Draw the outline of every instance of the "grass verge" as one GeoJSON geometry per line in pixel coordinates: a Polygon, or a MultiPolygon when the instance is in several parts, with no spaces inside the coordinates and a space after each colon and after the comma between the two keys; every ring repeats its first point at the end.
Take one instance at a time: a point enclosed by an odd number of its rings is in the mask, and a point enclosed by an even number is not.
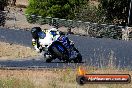
{"type": "Polygon", "coordinates": [[[36,52],[32,49],[31,48],[20,45],[7,43],[3,42],[0,42],[0,60],[7,59],[5,60],[9,59],[22,58],[30,57],[37,56],[37,52],[36,52]]]}
{"type": "MultiPolygon", "coordinates": [[[[21,88],[21,86],[26,86],[22,88],[132,88],[132,83],[126,84],[86,84],[83,86],[81,86],[76,83],[76,79],[77,69],[67,68],[65,69],[56,69],[34,70],[4,70],[0,70],[0,85],[4,86],[2,87],[5,88],[14,88],[15,85],[15,88],[21,88]]],[[[124,70],[117,70],[112,68],[112,69],[109,68],[101,69],[93,67],[88,67],[87,69],[87,73],[90,74],[97,74],[95,73],[104,74],[122,74],[128,74],[132,75],[132,71],[124,70]]]]}

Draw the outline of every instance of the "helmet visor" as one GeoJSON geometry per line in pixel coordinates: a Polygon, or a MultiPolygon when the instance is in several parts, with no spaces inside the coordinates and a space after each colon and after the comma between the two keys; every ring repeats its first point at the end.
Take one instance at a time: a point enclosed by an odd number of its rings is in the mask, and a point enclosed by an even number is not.
{"type": "Polygon", "coordinates": [[[38,32],[38,35],[40,39],[44,39],[46,36],[47,35],[43,32],[38,32]]]}

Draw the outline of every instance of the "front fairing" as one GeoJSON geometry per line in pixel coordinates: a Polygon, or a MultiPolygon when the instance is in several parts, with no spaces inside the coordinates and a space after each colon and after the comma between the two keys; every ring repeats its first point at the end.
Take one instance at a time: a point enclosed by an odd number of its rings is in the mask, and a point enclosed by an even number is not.
{"type": "Polygon", "coordinates": [[[52,37],[48,36],[50,35],[45,35],[47,36],[43,39],[39,39],[39,42],[42,47],[48,47],[52,44],[53,40],[52,37]]]}

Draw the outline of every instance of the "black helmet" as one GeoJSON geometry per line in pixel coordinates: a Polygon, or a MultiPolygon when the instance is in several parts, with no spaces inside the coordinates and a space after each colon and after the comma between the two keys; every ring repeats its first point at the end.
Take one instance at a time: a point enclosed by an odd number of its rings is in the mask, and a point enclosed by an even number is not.
{"type": "Polygon", "coordinates": [[[41,32],[42,31],[40,27],[34,27],[31,29],[31,33],[37,32],[41,32]]]}
{"type": "Polygon", "coordinates": [[[41,32],[42,31],[40,27],[33,27],[31,30],[32,37],[35,39],[39,38],[38,37],[38,32],[41,32]]]}

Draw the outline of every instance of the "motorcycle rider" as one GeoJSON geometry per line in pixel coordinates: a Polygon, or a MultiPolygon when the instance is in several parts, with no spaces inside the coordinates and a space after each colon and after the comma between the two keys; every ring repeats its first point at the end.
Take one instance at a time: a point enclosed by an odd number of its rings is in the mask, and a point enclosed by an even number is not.
{"type": "MultiPolygon", "coordinates": [[[[43,52],[42,51],[42,47],[39,46],[41,45],[39,40],[42,39],[46,40],[43,42],[47,42],[48,45],[49,43],[48,44],[49,40],[51,43],[55,41],[59,41],[60,42],[66,47],[67,51],[68,52],[69,52],[69,56],[70,55],[73,55],[71,54],[75,52],[70,52],[69,51],[70,51],[71,44],[72,45],[74,45],[74,43],[70,40],[69,39],[67,36],[66,37],[64,33],[59,31],[55,28],[54,27],[48,30],[44,31],[41,31],[43,30],[39,27],[33,27],[31,30],[32,38],[33,36],[32,43],[32,44],[35,50],[39,53],[43,52]]],[[[71,59],[75,57],[74,56],[70,56],[70,57],[71,59]]],[[[49,56],[48,54],[47,56],[49,56]]]]}
{"type": "Polygon", "coordinates": [[[38,48],[40,47],[39,40],[40,37],[43,38],[46,36],[45,31],[44,33],[40,27],[34,27],[31,29],[32,39],[32,45],[37,52],[41,52],[42,51],[38,48]]]}
{"type": "Polygon", "coordinates": [[[52,42],[57,40],[58,38],[59,36],[60,38],[60,32],[55,28],[54,27],[48,30],[42,31],[43,30],[39,27],[33,27],[31,30],[32,38],[33,36],[32,43],[32,44],[35,50],[39,53],[41,53],[42,52],[39,41],[40,37],[42,39],[47,38],[45,39],[49,40],[44,42],[52,41],[52,42]]]}

